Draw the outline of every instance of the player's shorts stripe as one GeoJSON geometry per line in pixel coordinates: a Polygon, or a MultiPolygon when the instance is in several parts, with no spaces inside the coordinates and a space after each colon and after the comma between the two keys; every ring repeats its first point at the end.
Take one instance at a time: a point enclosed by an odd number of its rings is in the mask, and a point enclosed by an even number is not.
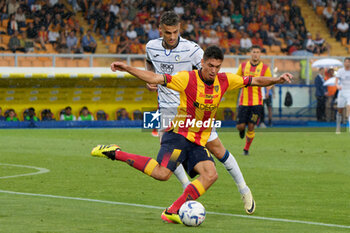
{"type": "Polygon", "coordinates": [[[171,153],[170,161],[175,162],[176,162],[181,153],[181,150],[177,149],[174,149],[172,155],[171,153]]]}
{"type": "Polygon", "coordinates": [[[170,159],[171,155],[170,153],[165,153],[163,157],[162,161],[160,165],[164,167],[167,167],[170,159]]]}

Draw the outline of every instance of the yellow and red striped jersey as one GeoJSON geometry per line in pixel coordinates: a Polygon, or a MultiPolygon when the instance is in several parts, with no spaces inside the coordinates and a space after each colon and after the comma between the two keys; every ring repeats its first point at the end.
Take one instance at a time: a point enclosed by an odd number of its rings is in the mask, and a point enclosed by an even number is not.
{"type": "MultiPolygon", "coordinates": [[[[240,76],[246,76],[254,78],[255,77],[265,76],[266,77],[271,77],[271,72],[269,67],[261,62],[255,66],[250,63],[250,61],[246,62],[241,63],[236,74],[240,76]]],[[[242,87],[239,101],[239,105],[248,106],[262,105],[263,101],[261,87],[255,86],[249,86],[244,88],[243,89],[242,87]]]]}
{"type": "Polygon", "coordinates": [[[195,70],[191,71],[182,71],[172,76],[167,74],[164,75],[166,88],[167,87],[180,93],[180,103],[177,109],[177,114],[173,120],[169,129],[167,129],[182,135],[192,142],[193,142],[204,147],[209,137],[212,129],[212,123],[215,119],[216,113],[220,102],[225,92],[229,90],[242,88],[251,84],[252,77],[244,77],[229,73],[218,73],[214,81],[211,85],[206,84],[204,81],[200,70],[195,70]],[[209,123],[206,126],[205,122],[209,123]],[[201,122],[205,124],[200,124],[201,122]]]}

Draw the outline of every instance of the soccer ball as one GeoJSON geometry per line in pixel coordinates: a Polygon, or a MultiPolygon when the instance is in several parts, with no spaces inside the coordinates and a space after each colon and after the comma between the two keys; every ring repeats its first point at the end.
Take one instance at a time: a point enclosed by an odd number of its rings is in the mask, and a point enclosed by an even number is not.
{"type": "Polygon", "coordinates": [[[196,201],[186,201],[181,207],[179,211],[179,214],[180,218],[184,225],[189,226],[198,226],[205,221],[206,213],[204,206],[200,203],[196,201]]]}

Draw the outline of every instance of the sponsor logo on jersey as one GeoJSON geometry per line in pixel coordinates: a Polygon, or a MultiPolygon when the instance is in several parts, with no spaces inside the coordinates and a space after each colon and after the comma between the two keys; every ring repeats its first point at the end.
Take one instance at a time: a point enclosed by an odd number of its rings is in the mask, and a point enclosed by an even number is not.
{"type": "Polygon", "coordinates": [[[201,110],[208,111],[212,111],[217,108],[217,105],[211,104],[206,104],[198,103],[197,101],[193,103],[195,107],[201,110]]]}
{"type": "Polygon", "coordinates": [[[170,74],[172,74],[174,70],[174,65],[172,64],[161,63],[160,65],[160,69],[161,69],[163,73],[170,74]]]}
{"type": "Polygon", "coordinates": [[[207,94],[201,93],[200,92],[199,97],[207,98],[205,99],[211,99],[216,98],[220,95],[216,94],[217,95],[207,94]]]}

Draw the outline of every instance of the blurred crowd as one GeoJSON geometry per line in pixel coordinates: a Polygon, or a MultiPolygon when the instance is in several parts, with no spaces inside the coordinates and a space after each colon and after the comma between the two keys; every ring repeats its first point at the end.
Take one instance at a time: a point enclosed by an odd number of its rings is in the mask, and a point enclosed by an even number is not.
{"type": "Polygon", "coordinates": [[[331,36],[336,38],[339,42],[343,37],[347,44],[349,44],[350,36],[349,26],[350,22],[350,2],[346,0],[312,0],[310,2],[318,14],[322,15],[326,23],[329,30],[331,36]]]}
{"type": "MultiPolygon", "coordinates": [[[[186,38],[198,43],[205,49],[208,45],[215,44],[220,46],[226,54],[245,54],[252,45],[269,46],[275,45],[281,47],[281,51],[288,55],[300,50],[321,54],[329,49],[326,42],[318,35],[313,39],[312,35],[308,33],[300,9],[295,0],[197,0],[191,1],[121,0],[41,0],[1,0],[0,5],[1,19],[3,27],[2,33],[12,37],[7,44],[8,48],[0,48],[14,51],[30,52],[41,50],[46,51],[49,43],[55,52],[67,53],[96,52],[97,40],[102,39],[105,44],[116,44],[114,52],[120,54],[145,54],[145,45],[148,41],[159,37],[158,25],[159,17],[165,11],[174,10],[182,19],[181,35],[186,38]],[[84,19],[91,30],[84,31],[80,19],[84,19]]],[[[339,8],[346,6],[337,4],[339,8]]]]}
{"type": "Polygon", "coordinates": [[[90,31],[84,32],[74,11],[69,10],[65,5],[63,0],[49,0],[45,1],[31,0],[0,0],[0,17],[2,26],[0,31],[1,37],[1,50],[9,50],[13,52],[30,52],[47,51],[50,47],[50,52],[70,53],[95,52],[97,44],[90,31]]]}
{"type": "Polygon", "coordinates": [[[252,45],[268,46],[275,45],[280,46],[282,52],[289,54],[301,50],[307,50],[312,53],[322,53],[328,50],[326,43],[319,35],[313,40],[316,48],[310,49],[307,45],[310,39],[300,9],[296,1],[286,0],[244,0],[240,1],[224,0],[167,1],[145,0],[113,0],[109,1],[91,0],[78,0],[72,2],[74,8],[82,11],[87,21],[92,27],[94,32],[101,33],[106,43],[112,43],[117,44],[116,53],[144,53],[144,46],[149,40],[160,37],[157,29],[159,17],[164,11],[174,10],[182,19],[181,35],[186,38],[199,43],[204,49],[211,44],[219,45],[226,53],[245,54],[252,45]]]}

